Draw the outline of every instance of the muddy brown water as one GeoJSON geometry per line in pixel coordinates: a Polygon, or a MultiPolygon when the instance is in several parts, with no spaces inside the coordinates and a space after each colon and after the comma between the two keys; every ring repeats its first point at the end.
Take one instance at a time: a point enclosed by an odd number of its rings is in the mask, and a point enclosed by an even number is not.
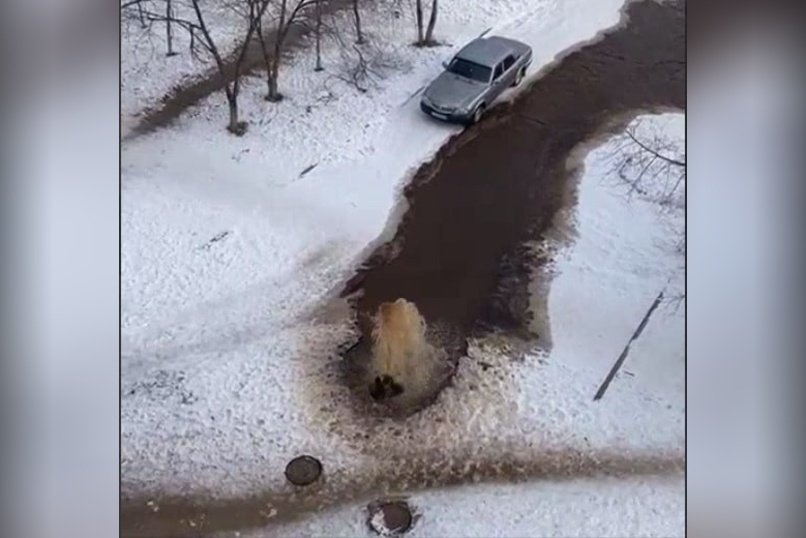
{"type": "MultiPolygon", "coordinates": [[[[392,243],[379,249],[346,288],[359,314],[373,313],[380,302],[401,297],[414,301],[430,323],[446,323],[464,335],[496,328],[513,329],[526,326],[531,315],[546,316],[546,312],[529,312],[527,286],[535,265],[549,261],[525,246],[549,233],[559,211],[573,199],[566,162],[575,147],[638,111],[670,108],[685,109],[685,21],[680,2],[670,5],[647,0],[628,5],[629,23],[557,61],[514,102],[495,108],[480,124],[463,132],[448,142],[433,161],[421,167],[404,193],[410,206],[392,243]]],[[[582,454],[573,448],[553,454],[522,454],[526,461],[507,461],[491,446],[484,460],[434,473],[424,453],[422,461],[391,461],[380,471],[368,474],[359,469],[348,477],[329,476],[304,490],[287,488],[229,500],[151,495],[121,500],[121,537],[195,536],[217,532],[236,532],[293,520],[325,508],[366,500],[390,490],[411,490],[412,476],[406,475],[404,488],[399,470],[422,471],[415,479],[416,489],[454,486],[478,481],[555,480],[610,474],[677,474],[686,461],[678,455],[651,454],[632,458],[617,454],[582,454]]]]}
{"type": "MultiPolygon", "coordinates": [[[[430,325],[437,323],[449,333],[467,336],[502,329],[536,341],[549,340],[549,334],[530,334],[530,320],[539,318],[548,332],[547,300],[530,302],[529,285],[535,271],[550,260],[550,254],[537,252],[531,247],[555,227],[560,210],[575,203],[575,182],[567,164],[574,148],[607,130],[614,129],[640,110],[685,109],[685,57],[684,12],[679,3],[663,5],[653,2],[641,2],[629,8],[629,24],[598,42],[570,54],[551,68],[516,101],[496,108],[480,124],[457,135],[439,151],[435,159],[421,167],[403,192],[409,207],[394,238],[371,255],[365,265],[347,285],[343,294],[351,296],[365,344],[371,331],[371,317],[381,303],[402,297],[414,302],[430,325]]],[[[536,286],[546,295],[549,286],[536,286]]]]}
{"type": "MultiPolygon", "coordinates": [[[[408,485],[414,479],[419,485],[418,489],[455,487],[475,483],[520,483],[537,480],[562,481],[603,477],[679,477],[686,464],[685,458],[678,454],[648,454],[627,456],[613,452],[584,453],[574,449],[539,454],[527,453],[502,457],[500,447],[490,447],[486,454],[467,465],[458,458],[454,465],[434,471],[426,465],[427,453],[401,462],[391,457],[380,473],[359,471],[348,476],[330,476],[311,486],[266,492],[240,499],[218,500],[152,496],[126,500],[122,503],[120,515],[121,537],[142,538],[185,537],[207,536],[216,533],[220,536],[237,536],[234,532],[242,532],[272,525],[293,522],[322,510],[359,502],[371,503],[393,491],[409,491],[408,485]]],[[[425,511],[428,507],[418,507],[418,511],[425,511]]]]}

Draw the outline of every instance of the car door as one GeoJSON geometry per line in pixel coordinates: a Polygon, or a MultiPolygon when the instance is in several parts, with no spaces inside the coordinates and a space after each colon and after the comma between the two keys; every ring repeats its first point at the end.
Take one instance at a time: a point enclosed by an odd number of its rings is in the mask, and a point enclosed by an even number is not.
{"type": "Polygon", "coordinates": [[[515,67],[517,62],[515,56],[510,54],[504,59],[503,64],[504,72],[503,76],[505,85],[508,86],[514,83],[516,76],[517,70],[515,67]]]}
{"type": "Polygon", "coordinates": [[[504,73],[504,69],[503,62],[499,62],[495,67],[493,71],[489,100],[491,101],[501,94],[506,87],[504,73]]]}

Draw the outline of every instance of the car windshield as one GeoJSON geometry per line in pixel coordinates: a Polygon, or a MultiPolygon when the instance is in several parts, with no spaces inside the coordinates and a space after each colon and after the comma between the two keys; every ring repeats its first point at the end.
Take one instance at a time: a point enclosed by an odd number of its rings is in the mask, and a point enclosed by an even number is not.
{"type": "Polygon", "coordinates": [[[490,79],[491,69],[487,67],[465,60],[459,58],[455,58],[448,67],[448,71],[469,79],[480,82],[489,82],[490,79]]]}

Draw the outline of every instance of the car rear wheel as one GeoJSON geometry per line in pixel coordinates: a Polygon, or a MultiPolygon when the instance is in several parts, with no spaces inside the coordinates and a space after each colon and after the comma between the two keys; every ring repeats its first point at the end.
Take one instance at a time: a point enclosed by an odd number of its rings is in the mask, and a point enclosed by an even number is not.
{"type": "Polygon", "coordinates": [[[518,86],[523,79],[525,75],[525,68],[521,68],[517,73],[515,78],[512,84],[513,87],[518,86]]]}

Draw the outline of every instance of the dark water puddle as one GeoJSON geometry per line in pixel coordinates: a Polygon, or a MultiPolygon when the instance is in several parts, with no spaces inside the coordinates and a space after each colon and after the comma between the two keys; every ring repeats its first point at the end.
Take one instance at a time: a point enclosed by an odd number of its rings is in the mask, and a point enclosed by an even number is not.
{"type": "MultiPolygon", "coordinates": [[[[612,126],[618,120],[643,109],[685,109],[685,21],[681,3],[661,4],[649,0],[628,5],[629,23],[598,41],[567,55],[513,102],[496,108],[481,124],[454,137],[431,162],[422,166],[404,192],[409,207],[392,241],[378,249],[346,287],[343,295],[352,297],[362,335],[369,335],[369,319],[380,303],[402,297],[416,303],[426,320],[466,336],[498,330],[529,334],[529,328],[548,327],[547,300],[530,301],[529,287],[534,273],[551,260],[551,253],[534,248],[556,228],[556,219],[575,203],[574,171],[567,168],[572,149],[612,126]]],[[[549,286],[532,286],[546,298],[549,286]]]]}

